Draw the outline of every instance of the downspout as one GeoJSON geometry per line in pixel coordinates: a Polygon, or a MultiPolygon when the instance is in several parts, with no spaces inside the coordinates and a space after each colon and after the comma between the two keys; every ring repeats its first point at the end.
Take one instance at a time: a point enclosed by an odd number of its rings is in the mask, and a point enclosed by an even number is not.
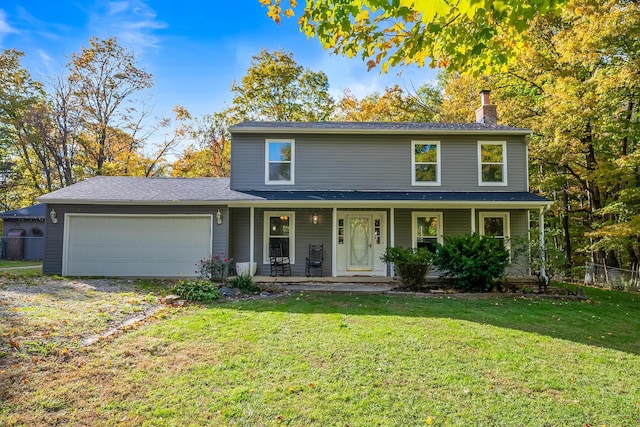
{"type": "Polygon", "coordinates": [[[550,280],[546,273],[546,269],[545,267],[546,263],[545,248],[545,241],[544,218],[544,213],[550,209],[550,205],[549,204],[544,207],[540,207],[539,216],[539,236],[540,256],[541,260],[540,273],[540,277],[544,280],[545,286],[548,286],[550,280]]]}

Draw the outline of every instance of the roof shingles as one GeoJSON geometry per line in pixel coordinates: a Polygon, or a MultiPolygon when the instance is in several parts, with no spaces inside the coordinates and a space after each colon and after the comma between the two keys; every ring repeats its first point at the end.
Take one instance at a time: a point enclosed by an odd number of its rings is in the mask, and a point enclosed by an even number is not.
{"type": "Polygon", "coordinates": [[[282,201],[287,202],[324,202],[328,201],[379,202],[394,202],[398,201],[411,202],[429,201],[434,202],[476,202],[547,203],[547,199],[528,192],[479,192],[395,191],[236,191],[229,189],[229,178],[164,178],[110,177],[100,176],[91,178],[40,197],[38,201],[42,203],[160,203],[180,202],[185,203],[208,203],[215,202],[224,203],[253,201],[260,202],[282,201]]]}

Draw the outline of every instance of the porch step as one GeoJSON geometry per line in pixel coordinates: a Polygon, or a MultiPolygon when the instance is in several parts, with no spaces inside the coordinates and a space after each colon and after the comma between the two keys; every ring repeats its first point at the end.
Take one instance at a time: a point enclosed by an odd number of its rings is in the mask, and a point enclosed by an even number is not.
{"type": "Polygon", "coordinates": [[[262,287],[267,289],[272,288],[281,290],[296,291],[344,292],[375,293],[383,293],[397,287],[398,281],[390,277],[361,276],[339,277],[310,277],[288,276],[254,276],[253,281],[262,287]]]}

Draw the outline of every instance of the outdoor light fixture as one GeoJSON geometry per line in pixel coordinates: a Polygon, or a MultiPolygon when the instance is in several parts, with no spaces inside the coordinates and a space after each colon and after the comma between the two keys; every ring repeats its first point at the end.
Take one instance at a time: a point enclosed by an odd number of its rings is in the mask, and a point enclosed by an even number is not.
{"type": "Polygon", "coordinates": [[[54,223],[54,224],[58,222],[56,210],[52,209],[49,215],[52,223],[54,223]]]}
{"type": "Polygon", "coordinates": [[[317,225],[319,218],[317,214],[318,213],[314,213],[312,217],[312,221],[314,225],[317,225]]]}
{"type": "Polygon", "coordinates": [[[285,221],[289,219],[289,217],[285,215],[281,215],[283,216],[280,216],[280,220],[285,221]]]}
{"type": "Polygon", "coordinates": [[[222,212],[218,209],[216,214],[217,224],[220,225],[222,224],[223,220],[222,212]]]}

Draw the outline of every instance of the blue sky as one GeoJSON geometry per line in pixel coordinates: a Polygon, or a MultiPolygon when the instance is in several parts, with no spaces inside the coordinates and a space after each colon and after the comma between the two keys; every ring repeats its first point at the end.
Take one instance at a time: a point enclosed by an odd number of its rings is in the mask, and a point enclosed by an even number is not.
{"type": "Polygon", "coordinates": [[[116,36],[120,44],[136,53],[140,65],[153,74],[155,83],[151,91],[155,105],[154,115],[169,115],[173,106],[179,103],[196,116],[220,111],[231,103],[230,87],[234,80],[240,80],[250,65],[251,57],[264,48],[271,50],[284,49],[293,53],[298,63],[315,71],[323,71],[328,75],[332,93],[336,98],[347,88],[360,97],[397,84],[404,88],[417,87],[435,77],[435,72],[427,68],[392,69],[384,76],[376,69],[368,73],[364,61],[332,55],[322,49],[317,39],[309,39],[297,29],[297,19],[284,19],[279,27],[266,16],[266,11],[257,0],[210,0],[204,1],[134,0],[112,1],[76,0],[0,0],[0,49],[14,48],[26,54],[23,64],[35,78],[45,82],[62,73],[71,55],[87,45],[91,36],[105,38],[116,36]]]}

